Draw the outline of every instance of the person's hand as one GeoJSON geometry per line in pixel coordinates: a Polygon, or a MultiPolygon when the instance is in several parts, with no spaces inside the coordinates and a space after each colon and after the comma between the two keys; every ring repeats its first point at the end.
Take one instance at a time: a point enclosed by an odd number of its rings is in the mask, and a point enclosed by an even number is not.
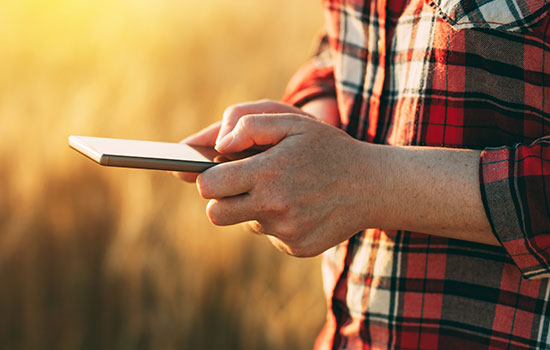
{"type": "Polygon", "coordinates": [[[259,115],[247,115],[239,119],[233,130],[220,140],[217,147],[223,152],[237,152],[256,145],[275,145],[266,151],[246,159],[218,165],[201,173],[196,181],[200,194],[209,201],[207,208],[207,216],[215,225],[230,225],[255,220],[256,230],[268,235],[273,244],[283,251],[296,256],[314,256],[347,239],[365,227],[371,213],[365,208],[375,195],[372,184],[381,181],[367,164],[377,164],[377,153],[368,151],[367,144],[354,139],[339,129],[297,114],[263,114],[259,115]]]}
{"type": "MultiPolygon", "coordinates": [[[[200,131],[180,141],[180,143],[185,143],[198,146],[214,146],[217,137],[220,129],[221,121],[212,124],[200,131]]],[[[187,182],[195,182],[198,175],[198,173],[180,172],[175,172],[175,171],[171,173],[177,177],[187,182]]]]}
{"type": "Polygon", "coordinates": [[[280,102],[265,99],[259,101],[236,104],[228,107],[224,111],[218,135],[216,141],[216,145],[229,133],[234,129],[238,121],[244,116],[254,114],[263,114],[274,115],[282,113],[292,113],[313,118],[315,117],[299,108],[280,102]]]}
{"type": "MultiPolygon", "coordinates": [[[[181,143],[184,143],[201,146],[213,146],[226,135],[231,132],[241,117],[251,114],[268,114],[275,115],[281,113],[290,113],[299,114],[314,118],[311,115],[296,107],[275,101],[267,100],[259,100],[259,101],[236,104],[226,108],[223,114],[222,121],[217,122],[202,130],[182,140],[181,143]]],[[[187,182],[195,182],[198,175],[197,173],[191,173],[173,172],[174,175],[187,182]]],[[[324,102],[317,102],[314,106],[318,109],[322,108],[324,102]]],[[[327,104],[327,111],[329,110],[327,104]]]]}

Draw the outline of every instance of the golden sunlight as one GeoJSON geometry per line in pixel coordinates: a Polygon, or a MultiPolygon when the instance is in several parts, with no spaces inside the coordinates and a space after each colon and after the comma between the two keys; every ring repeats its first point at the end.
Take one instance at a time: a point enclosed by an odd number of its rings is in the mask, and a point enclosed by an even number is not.
{"type": "Polygon", "coordinates": [[[170,141],[176,141],[220,118],[226,105],[265,97],[277,100],[294,70],[307,58],[322,21],[320,4],[314,0],[242,1],[238,3],[219,0],[189,1],[99,0],[6,0],[0,15],[0,176],[3,187],[0,195],[0,348],[19,349],[146,349],[218,348],[249,349],[310,348],[324,318],[325,308],[317,259],[300,260],[281,255],[264,240],[248,233],[244,227],[218,228],[209,223],[204,213],[205,204],[192,185],[184,184],[161,172],[103,168],[81,157],[67,147],[67,135],[74,134],[170,141]]]}

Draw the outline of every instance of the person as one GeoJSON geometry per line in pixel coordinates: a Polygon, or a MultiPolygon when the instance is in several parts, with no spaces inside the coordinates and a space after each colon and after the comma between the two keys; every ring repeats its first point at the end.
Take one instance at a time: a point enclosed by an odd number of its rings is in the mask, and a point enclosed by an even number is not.
{"type": "Polygon", "coordinates": [[[282,102],[262,100],[228,107],[220,121],[183,141],[191,143],[216,146],[220,152],[235,152],[257,145],[271,148],[253,157],[216,166],[199,175],[181,175],[186,181],[196,181],[200,194],[209,200],[206,213],[214,224],[225,225],[248,222],[281,250],[295,256],[314,256],[324,252],[323,271],[328,310],[326,323],[314,346],[318,349],[495,349],[550,348],[550,20],[550,3],[543,0],[489,0],[482,2],[463,0],[325,0],[326,26],[316,55],[292,77],[282,102]]]}

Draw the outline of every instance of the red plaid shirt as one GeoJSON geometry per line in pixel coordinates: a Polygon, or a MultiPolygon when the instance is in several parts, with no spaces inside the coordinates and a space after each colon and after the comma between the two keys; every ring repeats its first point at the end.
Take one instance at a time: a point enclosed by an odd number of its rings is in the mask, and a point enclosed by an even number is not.
{"type": "Polygon", "coordinates": [[[543,0],[325,0],[326,32],[317,55],[296,74],[290,83],[284,101],[298,105],[322,96],[336,96],[343,128],[354,137],[370,142],[394,145],[419,145],[483,150],[480,162],[480,189],[488,218],[502,247],[496,247],[410,232],[370,229],[325,252],[323,269],[329,305],[327,322],[316,344],[318,349],[419,349],[550,348],[550,123],[550,2],[543,0]]]}

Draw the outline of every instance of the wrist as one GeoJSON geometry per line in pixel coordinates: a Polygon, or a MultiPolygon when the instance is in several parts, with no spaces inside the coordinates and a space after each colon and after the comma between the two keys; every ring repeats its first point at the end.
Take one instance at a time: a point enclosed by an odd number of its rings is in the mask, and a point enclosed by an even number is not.
{"type": "Polygon", "coordinates": [[[381,145],[371,149],[377,154],[378,164],[373,175],[379,183],[374,199],[371,219],[374,227],[390,230],[402,230],[432,234],[440,236],[489,244],[498,244],[491,231],[481,199],[478,170],[480,151],[408,146],[385,146],[381,145]]]}
{"type": "Polygon", "coordinates": [[[388,178],[391,153],[391,147],[356,140],[359,151],[356,153],[360,155],[356,160],[359,166],[357,167],[361,193],[362,203],[358,215],[361,219],[361,226],[359,230],[370,228],[389,228],[389,222],[393,221],[388,213],[391,213],[389,194],[391,190],[391,186],[388,178]]]}

